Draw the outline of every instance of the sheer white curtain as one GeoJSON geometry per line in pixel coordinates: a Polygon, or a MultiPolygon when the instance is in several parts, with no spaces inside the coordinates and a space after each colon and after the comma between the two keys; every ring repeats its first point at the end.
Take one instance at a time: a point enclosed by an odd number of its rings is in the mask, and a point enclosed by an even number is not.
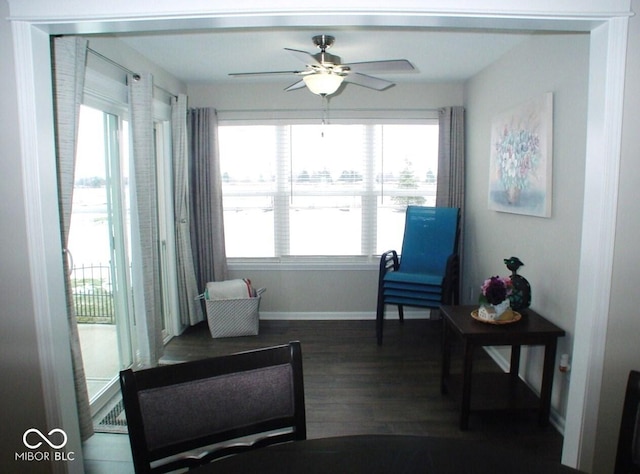
{"type": "Polygon", "coordinates": [[[156,170],[154,144],[153,102],[153,79],[151,74],[129,75],[128,77],[130,115],[132,178],[130,185],[131,199],[131,236],[132,258],[132,277],[135,307],[135,332],[137,343],[137,357],[136,364],[141,367],[156,366],[163,352],[160,277],[160,263],[158,233],[158,211],[156,170]]]}
{"type": "Polygon", "coordinates": [[[93,434],[93,427],[76,317],[70,278],[71,273],[70,260],[67,248],[72,210],[76,152],[80,107],[83,93],[87,50],[87,40],[75,37],[55,37],[53,43],[53,62],[56,142],[56,149],[58,173],[58,185],[62,240],[64,247],[64,271],[67,296],[67,310],[75,388],[81,437],[84,441],[93,434]]]}
{"type": "Polygon", "coordinates": [[[217,114],[214,108],[191,108],[188,115],[190,170],[190,199],[192,220],[191,227],[194,257],[198,286],[203,290],[208,281],[221,281],[227,279],[228,274],[225,248],[221,181],[220,170],[217,114]]]}
{"type": "Polygon", "coordinates": [[[201,303],[195,299],[200,292],[196,278],[192,248],[190,228],[191,224],[189,200],[189,186],[188,182],[189,174],[187,116],[187,96],[179,93],[178,97],[172,99],[172,142],[173,164],[173,181],[175,224],[179,307],[181,322],[185,325],[193,325],[205,319],[201,303]]]}

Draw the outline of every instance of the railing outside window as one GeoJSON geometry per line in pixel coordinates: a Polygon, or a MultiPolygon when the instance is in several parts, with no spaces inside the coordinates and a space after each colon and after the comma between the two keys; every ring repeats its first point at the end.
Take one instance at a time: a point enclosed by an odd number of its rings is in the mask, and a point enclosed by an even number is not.
{"type": "Polygon", "coordinates": [[[113,298],[111,275],[110,267],[105,265],[82,265],[78,266],[74,266],[71,277],[72,292],[73,296],[75,311],[78,323],[107,324],[115,324],[114,297],[113,298]]]}

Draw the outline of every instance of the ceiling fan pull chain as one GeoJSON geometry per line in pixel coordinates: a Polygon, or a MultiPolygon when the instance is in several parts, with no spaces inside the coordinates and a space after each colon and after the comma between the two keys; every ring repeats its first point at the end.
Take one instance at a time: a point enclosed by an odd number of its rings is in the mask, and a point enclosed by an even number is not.
{"type": "Polygon", "coordinates": [[[322,103],[322,109],[321,132],[321,138],[324,138],[324,133],[325,127],[328,123],[328,111],[329,99],[326,95],[322,95],[321,97],[322,103]]]}
{"type": "Polygon", "coordinates": [[[324,134],[325,126],[330,125],[330,97],[326,95],[321,96],[322,104],[322,114],[321,127],[322,125],[321,133],[321,137],[324,138],[324,134]]]}

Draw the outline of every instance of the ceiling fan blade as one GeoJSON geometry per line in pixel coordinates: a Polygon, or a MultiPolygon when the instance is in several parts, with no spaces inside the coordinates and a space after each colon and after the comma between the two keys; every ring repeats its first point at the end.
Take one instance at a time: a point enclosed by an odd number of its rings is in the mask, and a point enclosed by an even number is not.
{"type": "Polygon", "coordinates": [[[285,75],[300,74],[305,71],[264,71],[262,72],[253,72],[233,73],[229,73],[229,76],[237,77],[250,76],[277,75],[285,75]]]}
{"type": "Polygon", "coordinates": [[[283,48],[288,51],[298,58],[301,62],[307,65],[311,65],[322,66],[313,55],[307,52],[293,49],[289,48],[283,48]]]}
{"type": "Polygon", "coordinates": [[[379,91],[382,91],[396,84],[393,83],[393,82],[371,76],[359,73],[350,73],[344,78],[344,82],[348,82],[362,86],[379,91]]]}
{"type": "Polygon", "coordinates": [[[342,65],[350,68],[350,70],[355,72],[376,73],[415,72],[415,68],[407,59],[397,59],[393,60],[374,61],[353,63],[342,65]]]}
{"type": "Polygon", "coordinates": [[[305,82],[302,80],[299,81],[291,85],[284,89],[284,91],[291,91],[303,88],[306,86],[305,82]]]}

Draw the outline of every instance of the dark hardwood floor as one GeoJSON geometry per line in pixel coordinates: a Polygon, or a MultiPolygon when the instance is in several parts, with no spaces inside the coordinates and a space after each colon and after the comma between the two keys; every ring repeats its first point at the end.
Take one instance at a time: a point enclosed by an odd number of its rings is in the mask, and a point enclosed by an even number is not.
{"type": "MultiPolygon", "coordinates": [[[[218,339],[211,339],[206,323],[195,326],[170,342],[165,348],[164,363],[172,363],[225,354],[299,340],[302,344],[308,438],[367,433],[384,434],[407,434],[489,440],[497,444],[527,449],[541,457],[560,460],[563,437],[552,427],[539,428],[535,413],[507,413],[491,412],[471,415],[468,431],[460,431],[458,405],[452,396],[444,396],[440,394],[441,324],[439,320],[407,320],[402,324],[392,319],[385,322],[384,345],[378,346],[375,339],[375,322],[369,321],[261,321],[259,336],[218,339]]],[[[127,435],[99,434],[89,440],[85,448],[86,472],[132,472],[127,435]]],[[[500,370],[482,350],[477,352],[473,370],[496,371],[500,370]]],[[[452,371],[459,370],[459,355],[454,348],[452,371]]]]}

